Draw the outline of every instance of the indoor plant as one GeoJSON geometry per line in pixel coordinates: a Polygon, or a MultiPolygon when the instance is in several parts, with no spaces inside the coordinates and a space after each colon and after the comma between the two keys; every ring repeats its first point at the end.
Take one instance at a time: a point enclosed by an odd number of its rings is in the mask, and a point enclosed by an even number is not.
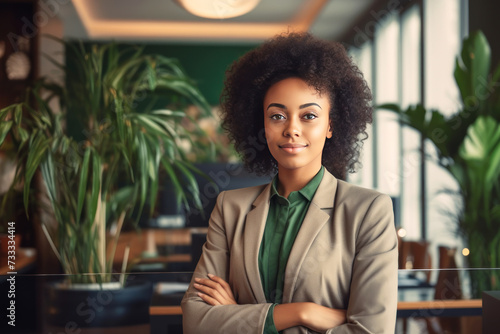
{"type": "MultiPolygon", "coordinates": [[[[447,170],[458,183],[463,204],[457,218],[457,231],[463,238],[471,253],[467,258],[470,268],[500,268],[500,93],[498,89],[500,85],[500,65],[490,73],[491,54],[490,47],[484,35],[480,32],[475,32],[463,41],[462,50],[456,61],[454,76],[460,92],[462,105],[460,110],[449,117],[437,110],[428,110],[421,105],[411,106],[404,110],[394,104],[386,104],[378,107],[398,112],[403,123],[419,131],[424,140],[430,140],[436,148],[439,164],[447,170]]],[[[482,291],[500,288],[500,274],[497,270],[486,274],[482,271],[471,270],[472,294],[479,298],[482,291]]]]}
{"type": "Polygon", "coordinates": [[[186,161],[178,145],[180,138],[187,135],[179,124],[185,115],[181,108],[188,104],[194,104],[208,113],[209,109],[203,97],[182,70],[176,60],[157,55],[145,55],[141,47],[124,49],[113,43],[87,47],[81,43],[63,41],[66,51],[66,65],[55,63],[62,71],[65,78],[63,85],[44,78],[39,80],[27,91],[25,101],[0,110],[0,146],[7,136],[17,147],[17,166],[14,184],[24,181],[24,201],[26,209],[35,173],[40,170],[52,213],[57,223],[55,231],[43,225],[43,229],[66,274],[73,283],[110,282],[114,250],[120,230],[126,218],[137,220],[147,202],[155,203],[159,181],[159,170],[163,169],[171,179],[180,200],[184,200],[190,194],[197,198],[198,189],[192,173],[196,170],[186,161]],[[106,224],[116,223],[118,233],[106,243],[106,224]],[[72,120],[73,128],[80,128],[70,134],[66,129],[66,120],[76,115],[72,120]],[[159,102],[178,109],[153,109],[159,102]],[[157,101],[151,96],[162,96],[166,101],[157,101]]]}

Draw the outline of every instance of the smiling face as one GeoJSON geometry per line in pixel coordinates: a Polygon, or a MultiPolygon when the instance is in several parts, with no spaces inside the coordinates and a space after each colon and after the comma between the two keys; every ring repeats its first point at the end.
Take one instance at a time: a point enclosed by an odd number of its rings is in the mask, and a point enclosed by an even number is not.
{"type": "Polygon", "coordinates": [[[269,150],[278,163],[278,168],[280,173],[293,170],[313,176],[317,173],[321,166],[322,152],[326,138],[332,138],[329,116],[330,106],[329,97],[325,94],[320,95],[315,89],[299,78],[292,77],[279,81],[269,88],[264,98],[264,119],[265,133],[269,150]]]}

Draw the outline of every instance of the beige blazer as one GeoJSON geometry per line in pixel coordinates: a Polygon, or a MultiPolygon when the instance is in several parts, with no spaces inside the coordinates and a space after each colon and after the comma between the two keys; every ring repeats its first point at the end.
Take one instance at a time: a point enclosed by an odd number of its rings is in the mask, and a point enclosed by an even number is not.
{"type": "MultiPolygon", "coordinates": [[[[397,240],[393,218],[392,203],[390,197],[371,190],[355,186],[337,179],[325,170],[324,176],[313,198],[293,246],[286,266],[283,299],[283,303],[300,302],[312,302],[332,308],[347,310],[347,323],[329,330],[325,333],[394,333],[397,304],[397,240]]],[[[218,198],[210,219],[206,244],[193,276],[206,278],[208,273],[220,276],[230,284],[238,305],[210,306],[198,297],[192,281],[182,301],[184,333],[226,333],[237,334],[262,333],[270,304],[266,300],[261,284],[258,263],[258,255],[268,212],[270,196],[270,184],[222,192],[218,198]]],[[[292,327],[283,332],[288,334],[313,332],[305,327],[292,327]]]]}

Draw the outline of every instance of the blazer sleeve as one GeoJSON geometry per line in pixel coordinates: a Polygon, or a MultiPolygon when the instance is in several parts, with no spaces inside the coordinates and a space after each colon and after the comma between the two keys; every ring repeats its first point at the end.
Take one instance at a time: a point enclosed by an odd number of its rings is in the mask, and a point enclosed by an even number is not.
{"type": "Polygon", "coordinates": [[[194,277],[207,278],[208,273],[216,275],[227,281],[229,276],[229,250],[223,214],[224,191],[218,196],[216,205],[210,217],[206,243],[204,244],[202,255],[199,261],[188,289],[181,303],[183,315],[183,334],[200,333],[263,333],[266,317],[271,304],[220,305],[216,306],[207,305],[197,294],[197,290],[193,287],[194,277]]]}
{"type": "Polygon", "coordinates": [[[346,313],[347,323],[328,330],[327,334],[352,333],[394,333],[395,329],[397,306],[397,271],[398,267],[397,238],[395,229],[392,202],[388,195],[378,195],[372,202],[359,227],[356,239],[356,254],[354,259],[349,301],[346,313]]]}

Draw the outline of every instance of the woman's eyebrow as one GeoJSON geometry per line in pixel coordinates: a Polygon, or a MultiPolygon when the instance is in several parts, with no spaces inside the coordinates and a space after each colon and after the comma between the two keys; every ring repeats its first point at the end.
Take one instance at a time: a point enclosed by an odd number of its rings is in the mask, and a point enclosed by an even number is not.
{"type": "MultiPolygon", "coordinates": [[[[307,103],[302,105],[301,106],[300,104],[299,109],[303,109],[314,105],[322,109],[320,105],[316,103],[307,103]]],[[[271,107],[277,107],[283,109],[287,109],[285,105],[276,103],[272,103],[266,108],[268,109],[271,107]]]]}
{"type": "Polygon", "coordinates": [[[271,107],[277,107],[283,109],[287,110],[285,109],[287,109],[285,105],[276,103],[273,103],[269,104],[266,110],[267,110],[271,107]]]}
{"type": "Polygon", "coordinates": [[[318,106],[321,110],[322,109],[320,105],[316,103],[308,103],[306,104],[300,105],[299,108],[300,109],[306,108],[314,105],[318,106]]]}

